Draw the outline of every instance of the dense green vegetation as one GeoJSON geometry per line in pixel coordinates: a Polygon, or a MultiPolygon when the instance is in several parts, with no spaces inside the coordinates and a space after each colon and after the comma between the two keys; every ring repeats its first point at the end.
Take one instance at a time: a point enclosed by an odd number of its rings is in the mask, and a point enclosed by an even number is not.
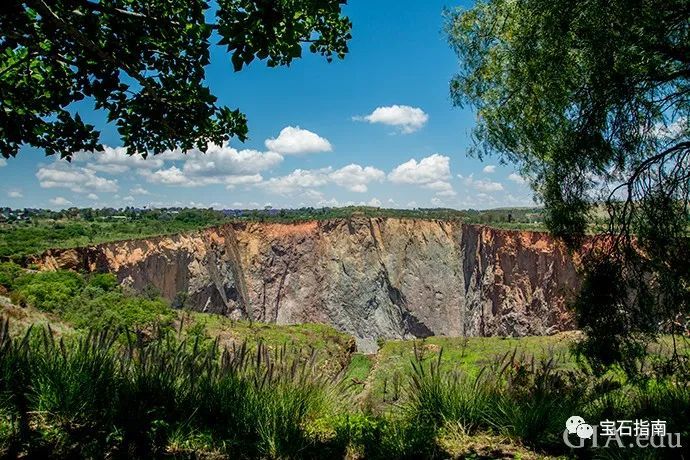
{"type": "Polygon", "coordinates": [[[0,263],[0,286],[10,292],[10,298],[16,305],[33,307],[41,311],[54,314],[77,328],[102,328],[107,327],[124,328],[141,333],[150,332],[157,328],[172,325],[173,311],[165,301],[152,294],[148,296],[138,295],[119,285],[113,274],[94,274],[87,277],[70,271],[48,272],[24,272],[12,263],[0,263]]]}
{"type": "Polygon", "coordinates": [[[449,209],[417,209],[411,210],[364,207],[346,207],[342,208],[317,208],[214,211],[210,209],[186,209],[144,210],[129,208],[123,210],[105,209],[100,210],[75,208],[63,211],[29,210],[16,213],[7,211],[6,223],[0,222],[0,260],[13,260],[21,263],[27,256],[38,254],[48,249],[84,246],[120,240],[147,237],[189,231],[233,221],[297,222],[316,219],[349,218],[353,216],[440,219],[455,219],[470,223],[485,224],[504,228],[527,229],[542,229],[540,209],[536,208],[516,208],[481,211],[471,210],[461,211],[449,209]]]}
{"type": "Polygon", "coordinates": [[[24,219],[6,223],[0,223],[0,259],[20,261],[27,256],[40,253],[51,248],[64,248],[91,245],[105,242],[182,232],[219,224],[225,221],[224,214],[210,210],[183,210],[171,212],[154,210],[143,212],[132,210],[100,212],[89,209],[75,210],[71,213],[67,211],[59,213],[37,212],[30,214],[24,219]]]}
{"type": "MultiPolygon", "coordinates": [[[[576,454],[561,442],[566,418],[578,413],[588,420],[666,419],[669,432],[680,432],[683,440],[690,434],[690,389],[676,380],[659,376],[646,382],[634,384],[615,377],[596,377],[583,368],[564,370],[549,357],[537,360],[510,353],[474,374],[465,372],[460,362],[454,370],[442,368],[443,351],[415,355],[410,361],[411,371],[402,378],[399,398],[385,413],[357,404],[341,375],[334,377],[319,371],[313,354],[307,357],[295,349],[239,346],[224,351],[215,346],[207,348],[181,343],[170,336],[147,342],[131,339],[122,344],[117,333],[108,330],[57,340],[46,329],[36,329],[24,336],[10,338],[4,323],[0,343],[0,449],[5,456],[149,458],[453,458],[539,457],[576,454]]],[[[613,458],[620,452],[614,448],[595,453],[613,458]]],[[[640,453],[626,448],[626,456],[640,453]]],[[[656,451],[660,455],[671,455],[672,451],[656,451]]]]}

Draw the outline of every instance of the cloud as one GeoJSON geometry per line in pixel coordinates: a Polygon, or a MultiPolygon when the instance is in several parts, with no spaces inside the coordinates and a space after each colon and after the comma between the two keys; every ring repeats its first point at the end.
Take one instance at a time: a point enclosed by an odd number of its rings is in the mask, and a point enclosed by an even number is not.
{"type": "Polygon", "coordinates": [[[0,167],[3,167],[7,165],[7,163],[6,159],[2,158],[0,158],[0,167]]]}
{"type": "Polygon", "coordinates": [[[530,196],[516,196],[509,194],[505,197],[508,203],[514,206],[534,206],[535,202],[534,198],[530,196]]]}
{"type": "Polygon", "coordinates": [[[272,192],[281,193],[291,193],[301,189],[318,187],[326,185],[329,181],[328,175],[333,171],[330,167],[316,170],[307,170],[297,169],[285,176],[271,178],[263,183],[266,189],[272,192]]]}
{"type": "MultiPolygon", "coordinates": [[[[291,193],[299,190],[302,193],[321,193],[309,189],[320,187],[330,184],[334,184],[356,193],[365,193],[368,189],[368,184],[375,181],[379,182],[385,179],[385,172],[370,166],[363,167],[357,164],[351,164],[336,170],[331,167],[309,170],[297,169],[285,176],[275,177],[261,183],[266,190],[277,193],[291,193]]],[[[315,200],[324,198],[321,196],[311,196],[315,200]]]]}
{"type": "Polygon", "coordinates": [[[508,177],[508,179],[518,184],[525,184],[526,182],[526,180],[521,176],[516,173],[511,173],[508,177]]]}
{"type": "Polygon", "coordinates": [[[149,172],[143,175],[149,182],[166,185],[173,185],[192,186],[193,184],[177,166],[173,166],[169,168],[158,170],[153,172],[149,172]]]}
{"type": "Polygon", "coordinates": [[[23,198],[23,195],[21,191],[11,191],[9,192],[8,193],[8,197],[13,198],[23,198]]]}
{"type": "Polygon", "coordinates": [[[436,193],[437,196],[442,197],[452,197],[457,195],[457,194],[454,190],[450,189],[451,190],[443,190],[436,193]]]}
{"type": "Polygon", "coordinates": [[[127,196],[122,199],[123,202],[132,203],[136,200],[135,199],[134,197],[130,195],[131,196],[127,196]]]}
{"type": "Polygon", "coordinates": [[[63,197],[59,196],[48,200],[53,204],[59,206],[65,206],[70,205],[73,203],[63,197]]]}
{"type": "Polygon", "coordinates": [[[657,123],[652,125],[651,129],[643,130],[643,133],[651,135],[653,137],[663,141],[668,141],[677,139],[688,132],[690,129],[690,121],[687,117],[681,116],[669,122],[666,121],[657,123]]]}
{"type": "Polygon", "coordinates": [[[282,129],[277,138],[270,138],[265,141],[266,147],[271,151],[286,155],[324,152],[328,152],[332,151],[332,147],[329,141],[313,132],[297,127],[288,126],[282,129]]]}
{"type": "Polygon", "coordinates": [[[489,174],[491,174],[495,172],[496,170],[496,166],[494,165],[488,165],[483,168],[483,172],[489,174]]]}
{"type": "Polygon", "coordinates": [[[484,192],[496,192],[504,190],[504,188],[502,184],[498,182],[479,180],[475,180],[472,186],[477,190],[484,192]]]}
{"type": "Polygon", "coordinates": [[[385,173],[379,169],[369,166],[363,167],[356,164],[350,164],[329,174],[329,179],[336,184],[353,192],[363,193],[368,190],[367,183],[374,181],[382,181],[385,177],[385,173]]]}
{"type": "Polygon", "coordinates": [[[145,159],[140,154],[128,155],[125,147],[114,147],[105,146],[103,152],[87,152],[81,151],[74,154],[74,161],[87,163],[87,167],[92,170],[109,174],[121,174],[132,169],[156,169],[164,166],[164,160],[168,158],[164,154],[158,155],[150,155],[145,159]]]}
{"type": "Polygon", "coordinates": [[[437,197],[433,197],[430,201],[432,205],[436,207],[440,207],[444,206],[444,201],[437,197]]]}
{"type": "Polygon", "coordinates": [[[263,181],[263,177],[259,174],[253,174],[255,175],[228,176],[225,180],[226,185],[226,189],[232,189],[239,185],[253,185],[261,183],[263,181]]]}
{"type": "Polygon", "coordinates": [[[212,145],[205,153],[198,150],[192,150],[187,153],[182,167],[174,166],[154,171],[143,171],[139,173],[151,183],[189,187],[195,187],[216,184],[224,184],[230,187],[238,185],[260,182],[263,178],[257,173],[271,168],[283,162],[283,156],[275,152],[261,152],[254,150],[237,150],[227,145],[222,146],[212,145]]]}
{"type": "Polygon", "coordinates": [[[467,177],[460,175],[457,176],[462,179],[465,185],[478,191],[487,193],[501,191],[505,189],[502,184],[498,182],[489,181],[480,179],[474,179],[473,174],[467,177]]]}
{"type": "Polygon", "coordinates": [[[328,199],[330,200],[322,199],[323,200],[317,202],[316,205],[322,207],[337,207],[341,206],[341,203],[336,199],[334,198],[328,199]]]}
{"type": "Polygon", "coordinates": [[[137,185],[137,186],[130,189],[130,193],[134,195],[146,195],[150,194],[150,192],[139,185],[137,185]]]}
{"type": "Polygon", "coordinates": [[[271,168],[281,163],[284,159],[280,154],[272,151],[264,153],[256,150],[237,150],[227,145],[221,146],[211,145],[205,153],[195,150],[189,152],[183,167],[185,175],[200,177],[212,177],[254,174],[271,168]]]}
{"type": "Polygon", "coordinates": [[[404,105],[392,105],[394,106],[380,107],[376,108],[371,114],[363,116],[355,116],[352,120],[359,121],[365,121],[373,124],[378,123],[398,127],[402,133],[408,134],[419,130],[425,125],[429,117],[422,109],[404,105]]]}
{"type": "Polygon", "coordinates": [[[451,176],[450,169],[450,161],[449,157],[438,154],[434,154],[419,161],[412,159],[399,165],[388,174],[388,180],[394,183],[417,185],[435,191],[438,196],[453,196],[456,194],[452,186],[449,182],[451,176]]]}
{"type": "Polygon", "coordinates": [[[87,195],[87,199],[88,198],[95,201],[98,200],[99,200],[99,196],[93,193],[91,193],[87,195]]]}
{"type": "Polygon", "coordinates": [[[375,207],[380,207],[382,204],[380,200],[376,198],[372,198],[367,204],[368,206],[375,207]]]}
{"type": "Polygon", "coordinates": [[[117,180],[104,178],[96,175],[95,171],[88,168],[78,167],[67,163],[62,160],[59,160],[47,166],[40,167],[36,174],[36,176],[42,188],[65,188],[77,193],[82,193],[95,191],[108,192],[114,192],[118,190],[118,185],[117,180]]]}

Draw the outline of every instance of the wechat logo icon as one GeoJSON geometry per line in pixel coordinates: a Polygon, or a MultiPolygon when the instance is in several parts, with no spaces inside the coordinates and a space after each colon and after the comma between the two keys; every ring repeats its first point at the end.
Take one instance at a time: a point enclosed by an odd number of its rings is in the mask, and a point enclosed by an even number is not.
{"type": "Polygon", "coordinates": [[[593,427],[585,422],[583,418],[579,416],[571,416],[566,422],[566,429],[569,434],[576,434],[581,439],[591,439],[594,432],[593,427]]]}

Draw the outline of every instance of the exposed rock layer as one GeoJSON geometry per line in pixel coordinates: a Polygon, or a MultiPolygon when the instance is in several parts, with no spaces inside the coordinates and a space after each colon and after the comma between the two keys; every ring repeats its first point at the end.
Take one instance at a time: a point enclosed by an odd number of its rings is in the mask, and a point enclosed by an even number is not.
{"type": "Polygon", "coordinates": [[[46,269],[66,268],[115,273],[121,281],[139,289],[152,285],[175,304],[185,303],[195,309],[240,317],[248,315],[259,321],[282,323],[318,322],[330,324],[361,339],[422,337],[432,335],[540,335],[573,328],[574,323],[565,305],[579,285],[573,261],[565,250],[546,233],[500,230],[448,221],[356,217],[298,224],[256,223],[235,223],[191,233],[106,244],[82,248],[48,251],[37,262],[46,269]]]}

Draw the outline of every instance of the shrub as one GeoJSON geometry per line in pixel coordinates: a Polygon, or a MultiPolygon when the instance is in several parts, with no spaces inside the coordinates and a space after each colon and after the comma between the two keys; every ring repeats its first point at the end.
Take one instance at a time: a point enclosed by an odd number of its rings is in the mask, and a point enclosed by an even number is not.
{"type": "Polygon", "coordinates": [[[4,262],[0,264],[0,286],[4,287],[5,289],[10,290],[13,288],[15,281],[20,275],[22,271],[20,266],[11,262],[4,262]]]}
{"type": "Polygon", "coordinates": [[[72,304],[74,299],[84,286],[84,282],[83,277],[76,273],[68,271],[59,271],[55,272],[47,272],[31,273],[20,275],[14,282],[14,288],[19,296],[28,304],[43,311],[61,313],[67,311],[72,304]]]}

